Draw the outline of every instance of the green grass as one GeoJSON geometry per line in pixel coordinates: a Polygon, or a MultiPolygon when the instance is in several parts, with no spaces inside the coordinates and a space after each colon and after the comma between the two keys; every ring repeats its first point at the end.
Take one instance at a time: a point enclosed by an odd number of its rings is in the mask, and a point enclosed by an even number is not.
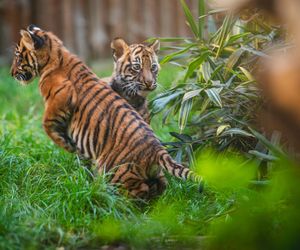
{"type": "MultiPolygon", "coordinates": [[[[158,199],[149,203],[142,203],[126,198],[107,182],[105,176],[93,176],[84,166],[75,155],[70,154],[57,147],[45,134],[41,125],[43,106],[36,81],[27,87],[22,87],[10,77],[7,67],[0,70],[0,115],[1,119],[0,128],[0,249],[54,249],[58,247],[69,249],[98,249],[104,245],[120,245],[129,246],[135,249],[165,249],[198,248],[207,242],[207,238],[201,238],[215,231],[224,237],[228,231],[224,232],[217,226],[231,218],[231,213],[237,209],[242,201],[249,201],[254,191],[246,188],[254,170],[243,172],[245,164],[238,159],[231,160],[227,157],[204,154],[198,160],[198,172],[205,173],[209,184],[201,195],[198,191],[198,187],[193,183],[185,182],[169,177],[169,186],[165,193],[158,199]]],[[[153,117],[152,126],[162,141],[170,139],[168,132],[176,130],[176,126],[170,122],[167,126],[161,126],[161,115],[153,117]]],[[[161,72],[159,81],[166,89],[172,82],[176,74],[175,68],[164,68],[161,72]]],[[[241,226],[252,228],[253,220],[248,219],[249,223],[241,226]]],[[[224,242],[220,236],[220,244],[211,249],[219,249],[224,242]]],[[[236,230],[236,224],[230,223],[230,228],[236,230]]],[[[267,223],[274,223],[269,217],[267,223]]]]}
{"type": "MultiPolygon", "coordinates": [[[[191,183],[186,183],[170,178],[170,186],[163,196],[150,204],[140,204],[121,195],[114,188],[108,184],[103,176],[94,177],[80,162],[75,156],[60,149],[45,135],[41,125],[43,110],[43,105],[36,82],[26,87],[21,86],[9,76],[8,68],[3,68],[0,72],[0,96],[1,100],[0,111],[1,122],[0,131],[0,249],[29,249],[54,248],[60,246],[71,248],[96,248],[104,244],[110,244],[117,243],[139,247],[153,246],[167,244],[166,239],[176,238],[182,244],[186,244],[187,237],[206,234],[205,221],[219,212],[228,202],[226,198],[218,199],[212,191],[202,195],[197,192],[197,186],[191,183]]],[[[161,81],[171,82],[174,69],[170,71],[161,71],[161,81]]],[[[162,127],[158,121],[154,127],[163,140],[164,132],[158,130],[162,127]]]]}

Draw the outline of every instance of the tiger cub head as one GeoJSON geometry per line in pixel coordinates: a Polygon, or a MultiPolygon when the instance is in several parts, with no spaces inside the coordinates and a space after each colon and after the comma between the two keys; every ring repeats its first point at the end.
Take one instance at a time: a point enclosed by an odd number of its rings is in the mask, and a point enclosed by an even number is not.
{"type": "Polygon", "coordinates": [[[158,39],[153,43],[149,45],[140,44],[136,44],[128,45],[124,40],[120,38],[115,38],[111,43],[111,47],[113,52],[114,64],[114,69],[112,77],[112,83],[118,85],[118,87],[122,93],[121,94],[129,98],[133,97],[138,96],[146,97],[149,92],[154,90],[157,86],[157,80],[158,72],[160,68],[157,57],[156,53],[158,52],[160,45],[158,39]]]}
{"type": "Polygon", "coordinates": [[[11,75],[18,81],[22,84],[25,85],[29,84],[34,78],[41,74],[44,67],[50,63],[56,60],[54,57],[57,57],[57,53],[53,53],[53,50],[58,46],[62,46],[62,42],[54,35],[50,32],[44,31],[34,25],[29,25],[26,30],[21,30],[20,32],[21,36],[20,40],[15,49],[14,54],[13,62],[11,68],[11,75]]]}

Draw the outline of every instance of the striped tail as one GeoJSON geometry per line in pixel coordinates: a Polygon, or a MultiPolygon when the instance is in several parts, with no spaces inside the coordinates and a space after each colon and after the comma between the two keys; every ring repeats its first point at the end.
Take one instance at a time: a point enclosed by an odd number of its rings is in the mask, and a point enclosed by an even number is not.
{"type": "Polygon", "coordinates": [[[194,172],[173,160],[166,150],[161,150],[158,154],[158,164],[167,171],[174,176],[180,178],[184,180],[191,180],[200,184],[203,185],[203,181],[201,176],[198,175],[194,172]]]}

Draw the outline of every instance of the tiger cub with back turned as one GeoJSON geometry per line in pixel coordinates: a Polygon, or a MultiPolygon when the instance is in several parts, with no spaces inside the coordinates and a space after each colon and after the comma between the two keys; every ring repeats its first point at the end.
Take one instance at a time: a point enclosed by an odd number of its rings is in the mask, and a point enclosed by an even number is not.
{"type": "Polygon", "coordinates": [[[21,31],[21,38],[15,50],[15,55],[11,69],[12,76],[23,84],[27,84],[39,76],[39,88],[44,100],[45,108],[43,123],[44,129],[50,138],[59,146],[70,152],[75,152],[96,163],[98,172],[101,173],[109,171],[112,173],[111,180],[113,184],[121,184],[128,192],[132,196],[146,199],[162,193],[167,183],[163,172],[163,168],[174,176],[184,179],[199,180],[199,176],[195,174],[189,169],[175,162],[158,140],[149,126],[127,102],[113,91],[107,84],[99,79],[78,57],[72,54],[64,47],[62,42],[53,33],[42,30],[31,24],[27,29],[21,31]]]}
{"type": "Polygon", "coordinates": [[[122,38],[116,38],[111,43],[111,47],[113,51],[114,69],[110,82],[111,87],[129,103],[142,117],[150,125],[150,115],[146,98],[150,91],[153,91],[157,86],[157,78],[159,67],[158,59],[156,54],[159,50],[160,45],[158,40],[151,44],[152,45],[136,44],[128,45],[122,38]]]}

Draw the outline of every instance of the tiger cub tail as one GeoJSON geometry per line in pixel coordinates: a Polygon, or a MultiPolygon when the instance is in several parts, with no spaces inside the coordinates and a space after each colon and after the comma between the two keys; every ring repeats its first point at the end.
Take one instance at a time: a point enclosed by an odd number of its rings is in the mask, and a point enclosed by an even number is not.
{"type": "Polygon", "coordinates": [[[158,162],[158,164],[172,175],[181,179],[186,180],[192,180],[192,181],[200,184],[200,190],[202,191],[204,183],[203,178],[188,168],[183,166],[184,165],[179,164],[174,160],[171,157],[167,152],[166,150],[160,150],[157,156],[158,162]]]}

